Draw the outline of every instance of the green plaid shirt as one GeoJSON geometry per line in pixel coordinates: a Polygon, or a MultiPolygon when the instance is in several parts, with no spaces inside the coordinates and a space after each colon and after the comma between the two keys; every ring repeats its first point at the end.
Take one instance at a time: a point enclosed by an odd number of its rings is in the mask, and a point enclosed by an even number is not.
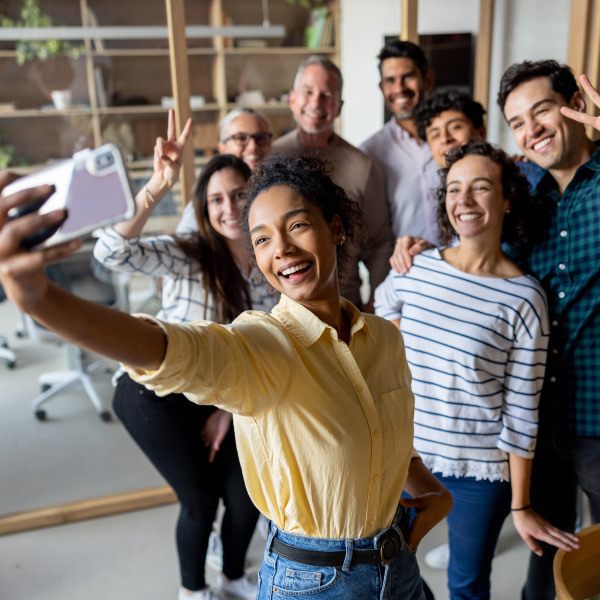
{"type": "Polygon", "coordinates": [[[556,428],[581,436],[600,436],[600,148],[584,165],[580,166],[561,198],[555,180],[547,171],[533,187],[547,215],[548,222],[540,242],[534,246],[526,260],[529,271],[540,280],[547,294],[550,310],[551,334],[546,375],[541,404],[541,420],[552,419],[556,428]]]}

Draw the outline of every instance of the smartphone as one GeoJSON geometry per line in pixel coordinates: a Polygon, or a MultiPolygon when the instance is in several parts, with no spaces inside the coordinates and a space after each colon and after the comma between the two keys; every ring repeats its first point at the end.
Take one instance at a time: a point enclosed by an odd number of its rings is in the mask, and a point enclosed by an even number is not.
{"type": "Polygon", "coordinates": [[[57,227],[40,231],[23,241],[23,246],[29,248],[39,248],[52,246],[72,239],[85,236],[95,230],[132,217],[135,211],[135,205],[127,175],[119,150],[114,144],[106,144],[94,149],[86,149],[78,152],[70,159],[17,180],[5,187],[1,194],[5,196],[24,189],[47,184],[54,185],[56,190],[42,205],[24,205],[9,212],[9,218],[17,218],[35,210],[45,213],[58,209],[67,209],[67,218],[57,227]]]}

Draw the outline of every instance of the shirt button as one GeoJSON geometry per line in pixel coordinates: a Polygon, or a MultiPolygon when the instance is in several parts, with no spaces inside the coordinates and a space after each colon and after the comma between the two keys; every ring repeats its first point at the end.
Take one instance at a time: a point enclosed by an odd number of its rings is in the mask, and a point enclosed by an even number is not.
{"type": "Polygon", "coordinates": [[[558,349],[554,348],[556,349],[552,349],[554,350],[552,351],[554,355],[558,354],[558,349]]]}
{"type": "Polygon", "coordinates": [[[559,324],[557,320],[553,320],[555,321],[552,321],[552,326],[556,326],[555,327],[559,325],[557,324],[559,324]]]}
{"type": "Polygon", "coordinates": [[[372,519],[369,521],[369,525],[372,527],[374,527],[376,522],[374,521],[376,520],[372,519]]]}
{"type": "Polygon", "coordinates": [[[380,481],[380,476],[377,474],[373,476],[373,481],[376,483],[380,481]]]}
{"type": "Polygon", "coordinates": [[[562,299],[563,298],[565,297],[565,293],[562,291],[558,293],[558,297],[562,299]]]}
{"type": "Polygon", "coordinates": [[[565,237],[567,237],[568,233],[566,230],[562,230],[560,233],[560,236],[564,238],[565,237]]]}
{"type": "Polygon", "coordinates": [[[566,265],[564,263],[560,263],[559,265],[559,269],[561,270],[565,270],[566,269],[566,265]]]}
{"type": "Polygon", "coordinates": [[[381,432],[380,430],[376,429],[375,431],[374,429],[373,435],[376,437],[380,436],[381,432]]]}
{"type": "Polygon", "coordinates": [[[553,376],[550,378],[550,382],[555,383],[557,379],[555,378],[557,377],[553,376]]]}
{"type": "Polygon", "coordinates": [[[356,391],[360,393],[361,391],[362,393],[363,389],[362,385],[357,385],[356,387],[356,391]]]}

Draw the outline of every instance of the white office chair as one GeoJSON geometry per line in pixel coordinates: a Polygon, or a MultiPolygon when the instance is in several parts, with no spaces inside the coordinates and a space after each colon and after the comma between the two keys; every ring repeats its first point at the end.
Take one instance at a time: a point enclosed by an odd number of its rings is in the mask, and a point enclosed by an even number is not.
{"type": "MultiPolygon", "coordinates": [[[[38,379],[42,393],[33,400],[33,411],[37,419],[43,421],[47,419],[47,412],[40,406],[60,391],[75,383],[80,383],[102,420],[109,422],[113,417],[105,407],[95,387],[91,374],[102,367],[109,374],[111,369],[106,369],[101,361],[89,362],[88,352],[64,340],[59,336],[43,327],[29,316],[25,314],[25,330],[31,339],[44,343],[65,345],[69,367],[65,370],[50,372],[41,374],[38,379]]],[[[48,276],[53,282],[77,295],[101,304],[109,305],[124,311],[128,311],[128,275],[110,272],[92,259],[93,244],[89,244],[70,257],[48,268],[48,276]]]]}

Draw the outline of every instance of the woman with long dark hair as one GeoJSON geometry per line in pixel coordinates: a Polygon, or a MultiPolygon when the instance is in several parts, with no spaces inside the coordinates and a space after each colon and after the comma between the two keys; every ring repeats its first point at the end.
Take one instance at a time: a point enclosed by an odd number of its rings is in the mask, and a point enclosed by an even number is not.
{"type": "MultiPolygon", "coordinates": [[[[154,163],[154,174],[138,195],[136,217],[103,232],[95,247],[95,257],[108,268],[124,272],[163,278],[162,307],[157,317],[172,324],[205,319],[226,325],[247,309],[269,310],[277,301],[269,286],[251,264],[250,253],[239,219],[246,195],[250,169],[241,159],[231,155],[217,155],[206,164],[194,188],[192,200],[199,230],[186,236],[161,235],[154,237],[139,237],[140,233],[155,206],[176,183],[182,149],[187,139],[186,130],[178,140],[173,139],[172,112],[168,140],[158,140],[154,163]]],[[[198,406],[188,401],[183,394],[174,393],[160,398],[121,371],[112,406],[132,437],[175,491],[181,504],[176,533],[181,579],[180,600],[211,599],[211,592],[205,582],[205,565],[208,543],[220,498],[225,507],[221,528],[223,551],[223,573],[219,584],[231,597],[254,598],[257,589],[244,575],[244,560],[259,515],[246,491],[237,455],[230,413],[211,406],[198,406]]]]}

